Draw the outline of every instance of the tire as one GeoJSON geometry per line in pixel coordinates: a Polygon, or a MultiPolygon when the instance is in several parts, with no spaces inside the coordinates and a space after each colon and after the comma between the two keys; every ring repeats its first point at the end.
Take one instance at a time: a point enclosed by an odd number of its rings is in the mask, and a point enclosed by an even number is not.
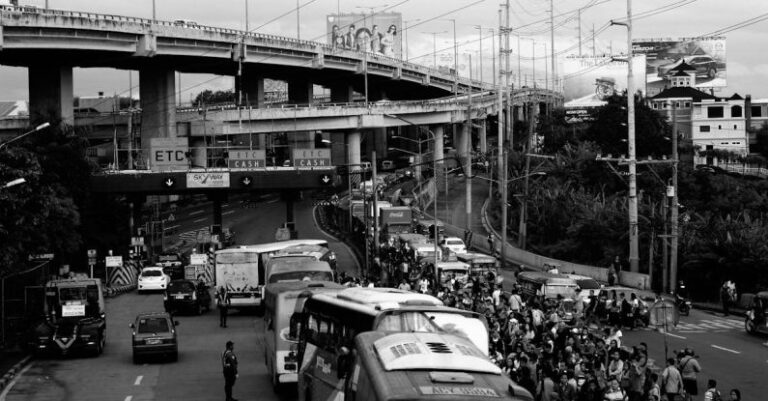
{"type": "Polygon", "coordinates": [[[717,71],[715,67],[710,67],[707,71],[707,77],[711,79],[715,79],[716,77],[717,71]]]}
{"type": "Polygon", "coordinates": [[[282,388],[281,383],[279,383],[279,380],[276,371],[273,366],[271,370],[271,377],[272,387],[275,394],[279,394],[282,388]]]}

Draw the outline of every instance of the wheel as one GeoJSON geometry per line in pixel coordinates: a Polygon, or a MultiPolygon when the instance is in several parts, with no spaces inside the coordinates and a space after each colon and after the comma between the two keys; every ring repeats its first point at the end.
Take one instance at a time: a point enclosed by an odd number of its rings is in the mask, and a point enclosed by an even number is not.
{"type": "Polygon", "coordinates": [[[756,327],[754,323],[751,319],[747,318],[746,320],[745,318],[745,329],[747,333],[751,334],[755,334],[756,332],[756,327]]]}
{"type": "Polygon", "coordinates": [[[716,75],[717,71],[715,67],[709,67],[707,71],[707,77],[711,79],[717,78],[716,77],[716,75]]]}
{"type": "Polygon", "coordinates": [[[272,366],[271,373],[271,379],[273,390],[276,394],[280,392],[281,388],[281,384],[278,377],[276,370],[272,366]]]}
{"type": "Polygon", "coordinates": [[[202,315],[203,311],[203,306],[202,304],[198,302],[197,304],[196,313],[198,315],[202,315]]]}

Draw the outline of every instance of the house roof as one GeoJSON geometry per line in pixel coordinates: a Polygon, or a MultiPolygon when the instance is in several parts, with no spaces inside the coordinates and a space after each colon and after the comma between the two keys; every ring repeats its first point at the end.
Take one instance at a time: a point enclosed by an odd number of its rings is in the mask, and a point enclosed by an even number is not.
{"type": "Polygon", "coordinates": [[[678,77],[690,77],[690,74],[682,70],[679,71],[672,75],[678,77]]]}
{"type": "Polygon", "coordinates": [[[738,93],[734,93],[728,100],[743,100],[743,99],[738,93]]]}
{"type": "Polygon", "coordinates": [[[690,87],[672,87],[666,89],[660,93],[652,97],[652,99],[684,98],[690,98],[696,102],[700,101],[704,99],[709,99],[716,100],[717,97],[698,90],[694,88],[690,87]]]}

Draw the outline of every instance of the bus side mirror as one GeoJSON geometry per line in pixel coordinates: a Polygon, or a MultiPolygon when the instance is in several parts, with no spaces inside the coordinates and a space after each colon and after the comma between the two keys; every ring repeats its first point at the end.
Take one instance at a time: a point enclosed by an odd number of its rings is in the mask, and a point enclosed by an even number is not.
{"type": "Polygon", "coordinates": [[[344,379],[347,375],[350,368],[350,364],[352,356],[348,348],[343,346],[339,350],[339,356],[337,359],[337,365],[338,379],[344,379]]]}

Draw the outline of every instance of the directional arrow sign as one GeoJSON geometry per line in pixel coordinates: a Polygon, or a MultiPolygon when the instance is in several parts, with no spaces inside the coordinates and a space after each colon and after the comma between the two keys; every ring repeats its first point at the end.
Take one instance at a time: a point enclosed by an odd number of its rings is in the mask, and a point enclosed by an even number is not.
{"type": "Polygon", "coordinates": [[[241,182],[243,186],[249,186],[251,185],[253,181],[250,176],[245,176],[241,178],[241,182]]]}
{"type": "Polygon", "coordinates": [[[330,185],[332,182],[333,181],[331,176],[327,174],[323,174],[320,178],[322,184],[325,185],[330,185]]]}
{"type": "Polygon", "coordinates": [[[172,188],[175,184],[175,179],[171,177],[166,178],[163,183],[166,188],[172,188]]]}

